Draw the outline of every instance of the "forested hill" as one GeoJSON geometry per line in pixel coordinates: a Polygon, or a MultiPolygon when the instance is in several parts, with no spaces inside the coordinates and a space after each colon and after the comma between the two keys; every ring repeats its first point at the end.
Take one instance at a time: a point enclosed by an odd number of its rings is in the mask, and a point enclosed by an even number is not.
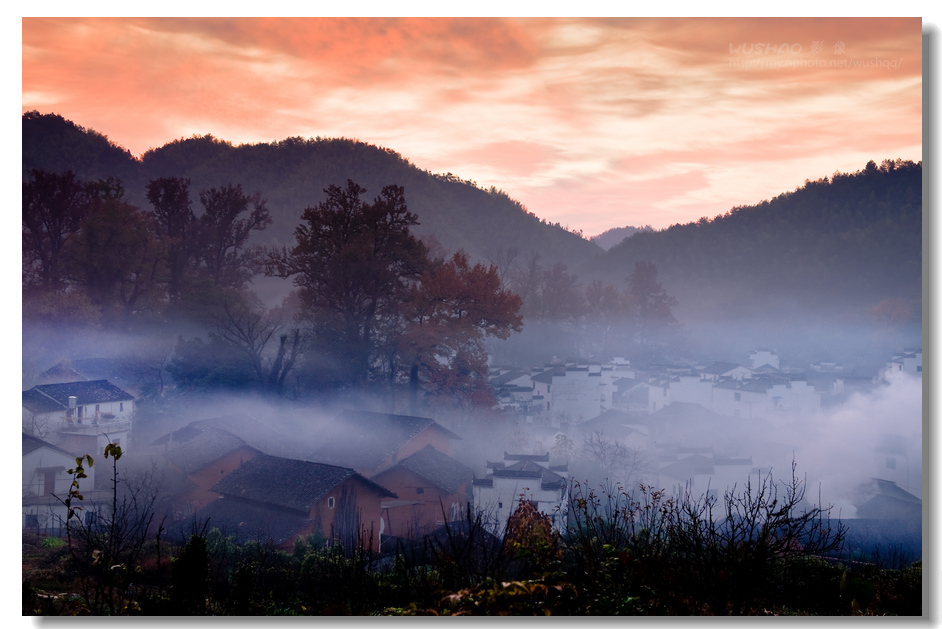
{"type": "Polygon", "coordinates": [[[922,234],[922,172],[921,163],[885,160],[879,167],[872,161],[857,173],[837,173],[753,206],[736,207],[723,215],[654,232],[639,232],[581,268],[581,274],[620,284],[637,260],[656,263],[663,286],[679,299],[683,319],[718,316],[728,318],[781,314],[800,318],[805,313],[865,316],[882,301],[885,314],[907,309],[912,319],[919,320],[921,308],[922,234]]]}
{"type": "MultiPolygon", "coordinates": [[[[563,262],[573,268],[602,253],[600,247],[558,226],[541,220],[501,190],[485,190],[451,175],[437,175],[420,169],[394,151],[347,139],[313,139],[291,138],[278,142],[236,146],[208,135],[178,140],[144,153],[140,161],[96,131],[84,128],[55,114],[24,113],[23,118],[23,174],[33,167],[58,172],[71,169],[82,180],[95,180],[112,176],[122,180],[129,201],[144,209],[150,208],[143,193],[146,182],[157,177],[174,176],[190,178],[193,191],[239,183],[248,194],[259,192],[266,201],[274,223],[259,236],[265,244],[293,244],[293,233],[304,209],[325,199],[324,189],[331,184],[344,185],[349,178],[366,188],[369,199],[377,196],[385,185],[394,184],[404,186],[408,208],[419,217],[416,235],[434,234],[447,250],[465,249],[474,259],[494,256],[499,248],[516,247],[522,255],[536,250],[547,263],[563,262]]],[[[194,211],[202,210],[194,193],[194,211]]]]}

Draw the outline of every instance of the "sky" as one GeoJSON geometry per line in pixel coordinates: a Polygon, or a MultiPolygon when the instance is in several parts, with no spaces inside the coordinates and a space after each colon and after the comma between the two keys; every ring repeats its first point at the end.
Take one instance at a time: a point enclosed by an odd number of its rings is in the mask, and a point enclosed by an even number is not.
{"type": "Polygon", "coordinates": [[[922,20],[918,18],[618,18],[22,18],[22,110],[55,113],[101,133],[136,156],[176,139],[204,133],[238,144],[276,141],[289,137],[347,137],[395,150],[420,168],[502,189],[538,216],[591,236],[613,227],[649,224],[657,229],[719,215],[738,205],[751,205],[833,173],[859,171],[870,159],[922,159],[922,20]]]}

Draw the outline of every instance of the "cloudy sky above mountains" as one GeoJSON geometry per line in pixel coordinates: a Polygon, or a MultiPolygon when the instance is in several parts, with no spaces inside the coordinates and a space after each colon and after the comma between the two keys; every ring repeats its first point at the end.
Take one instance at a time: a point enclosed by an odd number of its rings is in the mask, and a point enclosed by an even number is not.
{"type": "Polygon", "coordinates": [[[274,141],[293,136],[350,137],[395,150],[421,168],[501,188],[539,216],[591,235],[616,226],[649,224],[658,228],[722,214],[734,206],[755,203],[837,171],[858,171],[869,159],[922,159],[922,22],[920,18],[527,19],[207,18],[23,18],[22,111],[53,112],[102,133],[137,155],[178,138],[207,133],[236,144],[274,141]]]}

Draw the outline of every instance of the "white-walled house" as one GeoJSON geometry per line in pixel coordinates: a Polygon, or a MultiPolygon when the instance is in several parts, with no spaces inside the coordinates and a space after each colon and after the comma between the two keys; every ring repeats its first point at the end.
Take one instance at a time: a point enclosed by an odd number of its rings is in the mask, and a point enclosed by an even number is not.
{"type": "Polygon", "coordinates": [[[22,393],[23,419],[23,432],[55,442],[65,450],[95,455],[102,454],[107,444],[116,442],[125,450],[129,447],[134,406],[134,397],[106,380],[98,380],[38,385],[22,393]]]}
{"type": "Polygon", "coordinates": [[[712,405],[714,380],[708,378],[704,378],[694,370],[684,374],[678,374],[670,383],[669,398],[671,403],[677,402],[698,404],[709,409],[712,405]]]}
{"type": "Polygon", "coordinates": [[[534,387],[534,399],[541,397],[543,401],[543,415],[554,427],[563,424],[577,424],[596,416],[601,412],[603,393],[601,368],[592,370],[588,367],[569,366],[564,368],[556,367],[531,377],[534,387]]]}
{"type": "Polygon", "coordinates": [[[754,370],[766,365],[767,365],[775,369],[780,369],[779,356],[775,350],[761,349],[757,349],[749,353],[750,364],[750,368],[754,370]]]}
{"type": "Polygon", "coordinates": [[[735,363],[723,362],[715,362],[708,366],[700,369],[700,375],[701,379],[708,379],[716,381],[726,378],[741,380],[752,375],[752,371],[744,366],[735,363]]]}
{"type": "Polygon", "coordinates": [[[764,376],[740,380],[728,379],[716,383],[713,388],[713,397],[712,410],[718,414],[748,419],[769,418],[785,413],[810,413],[821,409],[821,394],[803,378],[799,376],[764,376]]]}
{"type": "Polygon", "coordinates": [[[508,520],[522,499],[535,503],[537,510],[551,518],[556,528],[561,531],[565,527],[568,508],[567,495],[568,467],[551,465],[549,453],[542,455],[505,454],[503,462],[487,462],[488,474],[483,478],[474,477],[472,481],[474,508],[483,515],[490,531],[502,536],[508,520]]]}
{"type": "MultiPolygon", "coordinates": [[[[22,433],[22,525],[24,529],[40,532],[58,534],[65,521],[67,510],[62,501],[67,497],[71,487],[72,477],[67,471],[76,467],[75,455],[59,447],[33,436],[22,433]]],[[[94,478],[95,468],[85,464],[85,472],[88,478],[79,480],[81,491],[90,495],[94,486],[94,478]]]]}
{"type": "Polygon", "coordinates": [[[884,378],[891,383],[895,382],[907,376],[922,376],[922,349],[917,349],[894,354],[891,361],[887,363],[884,372],[884,378]]]}

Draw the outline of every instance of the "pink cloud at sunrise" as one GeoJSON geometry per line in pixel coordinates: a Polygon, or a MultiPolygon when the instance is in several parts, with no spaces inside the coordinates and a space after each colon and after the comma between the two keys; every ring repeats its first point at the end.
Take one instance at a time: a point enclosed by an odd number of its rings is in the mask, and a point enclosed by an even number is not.
{"type": "Polygon", "coordinates": [[[421,167],[502,189],[539,216],[591,234],[627,224],[664,227],[722,213],[737,205],[752,204],[837,171],[855,171],[872,159],[922,159],[922,21],[918,18],[719,18],[715,19],[439,18],[152,18],[23,18],[22,111],[53,112],[100,132],[137,155],[181,137],[207,133],[234,143],[267,142],[293,136],[348,137],[391,148],[421,167]]]}

